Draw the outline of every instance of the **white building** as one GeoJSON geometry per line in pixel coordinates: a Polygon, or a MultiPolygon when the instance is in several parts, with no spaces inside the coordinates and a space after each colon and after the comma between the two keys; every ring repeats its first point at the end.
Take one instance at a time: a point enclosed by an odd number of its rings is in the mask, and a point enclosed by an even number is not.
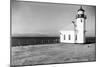
{"type": "Polygon", "coordinates": [[[77,13],[75,21],[72,21],[72,22],[74,26],[74,27],[73,31],[69,31],[65,30],[60,31],[60,42],[65,43],[85,43],[85,34],[86,30],[85,29],[85,25],[86,15],[83,13],[85,12],[82,7],[83,6],[81,6],[77,13]]]}

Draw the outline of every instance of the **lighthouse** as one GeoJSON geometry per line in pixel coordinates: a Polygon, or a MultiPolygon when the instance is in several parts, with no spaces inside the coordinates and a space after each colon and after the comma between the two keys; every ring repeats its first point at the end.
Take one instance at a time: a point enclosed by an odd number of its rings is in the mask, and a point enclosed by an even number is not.
{"type": "Polygon", "coordinates": [[[85,37],[86,27],[85,29],[86,26],[85,21],[86,23],[86,18],[85,11],[82,7],[81,5],[80,8],[77,12],[76,18],[74,23],[73,21],[74,27],[74,33],[75,39],[75,43],[85,43],[85,37]]]}
{"type": "Polygon", "coordinates": [[[86,24],[86,18],[85,11],[82,7],[81,5],[80,7],[77,11],[77,14],[75,18],[75,21],[72,21],[72,22],[74,26],[74,27],[73,31],[69,30],[61,30],[60,33],[60,42],[65,43],[85,43],[85,39],[86,27],[85,29],[86,25],[85,22],[86,24]]]}

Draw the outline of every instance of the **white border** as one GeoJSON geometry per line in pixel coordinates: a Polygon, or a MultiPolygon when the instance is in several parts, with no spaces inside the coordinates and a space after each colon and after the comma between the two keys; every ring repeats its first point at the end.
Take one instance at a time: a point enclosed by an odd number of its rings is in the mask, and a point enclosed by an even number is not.
{"type": "MultiPolygon", "coordinates": [[[[3,67],[11,67],[9,66],[10,60],[10,0],[0,0],[0,66],[3,67]]],[[[90,62],[76,63],[61,64],[42,65],[32,66],[26,66],[29,67],[81,67],[79,66],[84,67],[99,67],[100,65],[99,66],[100,58],[100,46],[99,39],[100,41],[99,37],[100,33],[100,27],[99,29],[100,25],[99,27],[100,23],[100,19],[99,21],[100,17],[100,6],[99,8],[100,4],[99,0],[32,0],[34,1],[47,2],[62,3],[78,4],[92,5],[96,5],[96,10],[97,8],[96,12],[96,16],[97,14],[96,19],[97,19],[96,22],[96,27],[97,31],[96,29],[97,33],[96,31],[97,38],[96,36],[97,41],[96,46],[97,44],[96,49],[97,53],[96,58],[97,56],[96,62],[90,62]]]]}

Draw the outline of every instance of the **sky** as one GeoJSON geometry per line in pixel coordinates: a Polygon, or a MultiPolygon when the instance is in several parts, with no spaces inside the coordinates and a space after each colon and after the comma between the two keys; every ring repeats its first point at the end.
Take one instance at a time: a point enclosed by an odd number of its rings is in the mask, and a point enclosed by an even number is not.
{"type": "MultiPolygon", "coordinates": [[[[73,21],[75,21],[75,17],[77,13],[77,11],[80,7],[80,5],[76,5],[64,4],[59,4],[49,3],[33,2],[17,1],[13,1],[15,0],[11,1],[11,32],[12,36],[44,36],[42,35],[47,36],[59,36],[59,31],[64,30],[74,30],[74,28],[72,22],[73,21]]],[[[86,25],[86,36],[93,36],[91,37],[95,36],[95,15],[96,11],[94,10],[96,10],[95,6],[88,6],[84,5],[82,6],[85,11],[86,16],[87,14],[86,25]]]]}

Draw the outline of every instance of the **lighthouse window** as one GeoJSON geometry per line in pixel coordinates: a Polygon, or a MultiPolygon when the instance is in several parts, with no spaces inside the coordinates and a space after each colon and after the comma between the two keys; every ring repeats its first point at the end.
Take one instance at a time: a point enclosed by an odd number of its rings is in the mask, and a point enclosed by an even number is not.
{"type": "Polygon", "coordinates": [[[77,34],[75,39],[77,40],[77,34]]]}
{"type": "Polygon", "coordinates": [[[66,39],[64,34],[64,41],[66,39]]]}
{"type": "Polygon", "coordinates": [[[82,18],[81,21],[82,23],[82,18]]]}
{"type": "Polygon", "coordinates": [[[79,14],[78,13],[77,18],[84,18],[84,14],[79,14]]]}
{"type": "Polygon", "coordinates": [[[69,40],[71,40],[71,36],[69,34],[69,40]]]}

